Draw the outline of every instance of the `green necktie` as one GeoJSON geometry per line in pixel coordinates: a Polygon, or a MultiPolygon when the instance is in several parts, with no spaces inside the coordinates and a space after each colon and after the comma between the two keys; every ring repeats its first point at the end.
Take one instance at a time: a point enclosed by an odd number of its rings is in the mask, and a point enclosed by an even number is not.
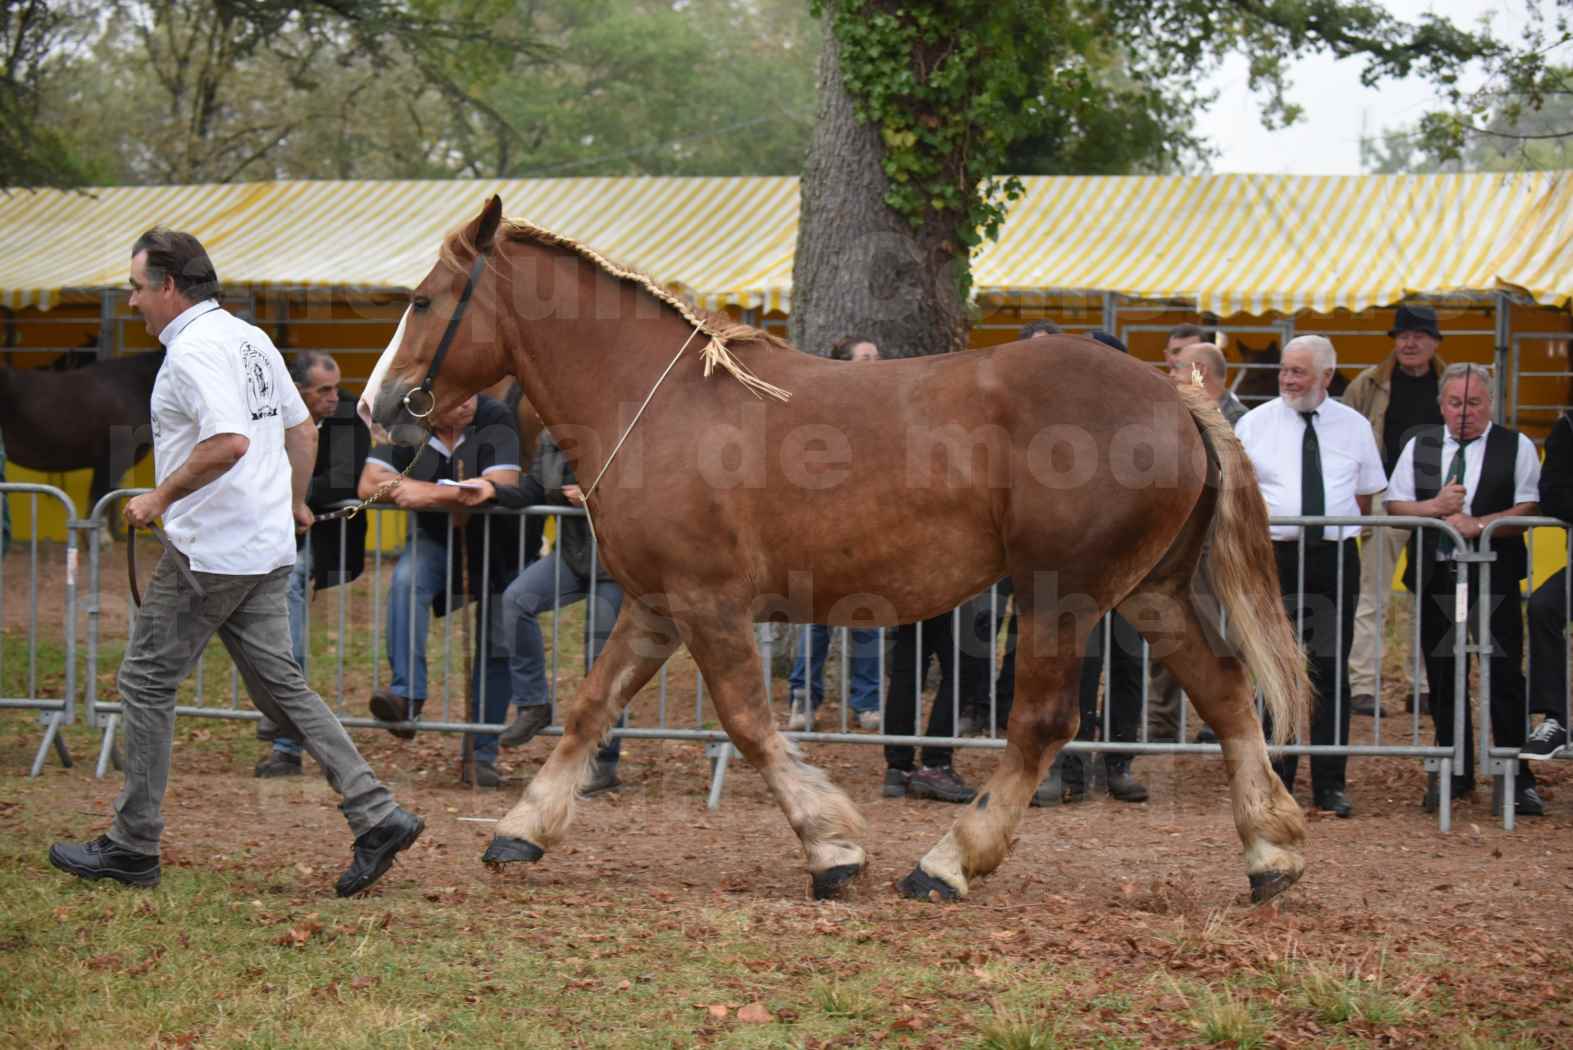
{"type": "MultiPolygon", "coordinates": [[[[1461,441],[1454,453],[1443,481],[1443,487],[1450,484],[1463,484],[1466,463],[1465,450],[1470,441],[1461,441]]],[[[1454,549],[1454,543],[1449,535],[1444,534],[1439,542],[1439,552],[1445,555],[1450,555],[1454,549]]]]}
{"type": "MultiPolygon", "coordinates": [[[[1302,500],[1301,513],[1305,516],[1320,516],[1325,514],[1325,492],[1319,443],[1314,424],[1315,411],[1299,412],[1306,424],[1302,444],[1302,500]]],[[[1307,544],[1325,541],[1324,525],[1309,525],[1303,528],[1307,544]]]]}

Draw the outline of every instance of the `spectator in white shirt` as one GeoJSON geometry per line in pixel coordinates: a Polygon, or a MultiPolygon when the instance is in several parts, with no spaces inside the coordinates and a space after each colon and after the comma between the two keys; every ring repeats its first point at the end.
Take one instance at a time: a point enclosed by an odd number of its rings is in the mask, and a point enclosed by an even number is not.
{"type": "MultiPolygon", "coordinates": [[[[1361,415],[1327,396],[1337,362],[1333,346],[1325,337],[1312,335],[1297,337],[1285,347],[1278,376],[1280,397],[1251,410],[1237,425],[1236,432],[1253,463],[1270,516],[1356,516],[1369,513],[1372,496],[1384,489],[1386,480],[1370,425],[1361,415]]],[[[1271,528],[1281,589],[1289,618],[1299,631],[1315,693],[1311,724],[1312,745],[1348,745],[1349,720],[1347,665],[1359,580],[1358,525],[1275,525],[1271,528]]],[[[1346,791],[1346,755],[1312,755],[1313,803],[1341,818],[1354,812],[1346,791]]],[[[1286,787],[1293,791],[1297,756],[1282,756],[1274,764],[1286,787]]]]}

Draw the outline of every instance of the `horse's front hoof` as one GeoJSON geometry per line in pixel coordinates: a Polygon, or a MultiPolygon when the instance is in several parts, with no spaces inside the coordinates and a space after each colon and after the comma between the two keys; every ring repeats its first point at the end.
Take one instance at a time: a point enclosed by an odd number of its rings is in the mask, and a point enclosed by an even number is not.
{"type": "Polygon", "coordinates": [[[1276,871],[1264,871],[1264,872],[1248,874],[1253,904],[1261,904],[1278,896],[1290,888],[1299,879],[1299,874],[1276,871]]]}
{"type": "Polygon", "coordinates": [[[931,875],[918,866],[907,876],[898,882],[897,887],[900,893],[909,899],[936,902],[952,902],[959,901],[962,895],[959,891],[944,881],[931,875]]]}
{"type": "Polygon", "coordinates": [[[482,863],[495,868],[508,863],[539,861],[544,855],[544,850],[524,839],[505,836],[495,836],[482,856],[482,863]]]}
{"type": "Polygon", "coordinates": [[[863,872],[864,868],[862,864],[847,864],[835,866],[812,875],[812,897],[817,900],[828,900],[838,898],[847,887],[863,872]]]}

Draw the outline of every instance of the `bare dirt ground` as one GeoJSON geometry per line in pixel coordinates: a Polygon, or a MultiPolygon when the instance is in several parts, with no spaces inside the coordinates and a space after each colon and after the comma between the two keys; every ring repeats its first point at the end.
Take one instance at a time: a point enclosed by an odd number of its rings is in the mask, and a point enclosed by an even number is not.
{"type": "MultiPolygon", "coordinates": [[[[377,733],[359,733],[364,752],[406,805],[429,817],[430,831],[377,893],[437,888],[484,921],[503,921],[519,907],[600,898],[655,901],[678,917],[716,908],[790,907],[788,922],[810,924],[850,913],[939,964],[969,958],[1055,959],[1087,968],[1115,988],[1254,972],[1294,959],[1326,960],[1372,981],[1397,981],[1401,994],[1440,1006],[1397,1025],[1359,1030],[1355,1045],[1450,1046],[1478,1026],[1516,1032],[1515,1041],[1474,1045],[1573,1046],[1573,947],[1572,787],[1562,766],[1545,778],[1552,814],[1508,835],[1489,817],[1487,800],[1459,808],[1455,833],[1443,836],[1418,807],[1423,777],[1414,764],[1367,760],[1350,775],[1357,818],[1338,820],[1311,813],[1306,878],[1276,904],[1252,909],[1216,758],[1143,758],[1137,765],[1155,800],[1139,806],[1103,799],[1027,813],[1012,858],[959,905],[920,905],[901,900],[892,888],[956,815],[943,804],[879,798],[880,760],[866,749],[821,745],[810,752],[852,796],[870,820],[870,869],[847,904],[810,905],[798,845],[755,773],[735,765],[719,811],[705,809],[708,767],[695,745],[630,741],[622,771],[624,790],[582,804],[572,841],[533,868],[492,875],[478,863],[490,826],[459,818],[500,816],[544,757],[549,741],[537,741],[510,767],[518,782],[502,793],[468,790],[455,784],[456,741],[427,734],[407,745],[377,733]]],[[[347,857],[347,837],[331,794],[308,760],[306,776],[282,782],[253,780],[248,768],[261,749],[240,727],[183,730],[166,812],[165,865],[230,871],[237,892],[330,893],[331,878],[347,857]],[[270,885],[268,875],[295,864],[312,873],[300,886],[270,885]]],[[[30,756],[26,733],[6,733],[0,794],[18,793],[35,819],[12,834],[79,837],[106,824],[116,780],[94,781],[89,768],[50,769],[39,783],[12,779],[30,756]]],[[[1160,1010],[1140,1021],[1137,1044],[1163,1047],[1195,1039],[1194,1029],[1160,1010]]],[[[1319,1046],[1327,1032],[1304,1025],[1272,1034],[1265,1046],[1319,1046]]],[[[968,779],[982,777],[992,757],[974,753],[957,758],[968,779]]],[[[0,826],[19,812],[0,806],[0,826]]]]}

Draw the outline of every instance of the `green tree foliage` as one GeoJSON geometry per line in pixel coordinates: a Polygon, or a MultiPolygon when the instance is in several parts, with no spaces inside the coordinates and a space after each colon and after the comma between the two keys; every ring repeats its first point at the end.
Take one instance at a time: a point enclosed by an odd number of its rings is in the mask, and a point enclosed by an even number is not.
{"type": "Polygon", "coordinates": [[[106,15],[79,19],[83,43],[71,53],[43,48],[54,63],[39,80],[43,111],[33,125],[66,128],[61,141],[85,181],[99,183],[232,181],[241,179],[563,175],[797,173],[813,121],[813,71],[821,30],[798,0],[403,0],[322,0],[317,5],[256,0],[117,0],[106,15]]]}
{"type": "MultiPolygon", "coordinates": [[[[1567,36],[1565,19],[1539,23],[1524,39],[1505,43],[1482,29],[1466,30],[1431,14],[1408,23],[1363,0],[1042,0],[816,0],[839,50],[840,83],[827,88],[846,92],[858,120],[874,128],[882,184],[870,187],[869,207],[881,204],[903,219],[913,236],[912,258],[952,259],[958,296],[970,289],[968,255],[982,240],[996,235],[1010,200],[1020,191],[1010,162],[1025,161],[1038,170],[1126,171],[1183,166],[1196,145],[1186,114],[1199,98],[1199,78],[1210,58],[1228,50],[1243,53],[1249,61],[1251,88],[1264,98],[1262,118],[1270,127],[1295,120],[1300,111],[1288,98],[1285,72],[1294,57],[1317,50],[1361,62],[1365,83],[1419,74],[1439,85],[1454,108],[1467,105],[1461,79],[1467,71],[1484,68],[1510,98],[1538,101],[1552,81],[1542,55],[1549,43],[1567,36]]],[[[813,237],[853,239],[873,235],[878,223],[854,230],[839,216],[827,228],[800,230],[799,258],[824,256],[804,249],[813,237]]],[[[933,352],[959,344],[957,331],[935,334],[933,352]]],[[[832,168],[810,162],[815,177],[834,177],[832,168]]]]}
{"type": "MultiPolygon", "coordinates": [[[[511,30],[510,6],[481,0],[449,5],[379,0],[118,0],[65,13],[76,48],[50,44],[35,85],[29,130],[51,129],[86,181],[115,183],[222,181],[255,178],[448,173],[452,164],[442,151],[446,126],[481,101],[467,99],[430,73],[445,64],[465,63],[476,70],[538,58],[541,48],[511,30]]],[[[46,175],[33,181],[60,182],[46,175]]]]}
{"type": "Polygon", "coordinates": [[[53,72],[80,43],[80,35],[89,13],[76,5],[45,0],[0,0],[0,98],[0,188],[48,185],[75,186],[87,181],[87,175],[61,130],[40,119],[53,72]]]}
{"type": "Polygon", "coordinates": [[[1573,168],[1573,69],[1550,68],[1537,107],[1524,98],[1502,97],[1483,120],[1466,110],[1429,115],[1412,125],[1385,129],[1377,140],[1362,140],[1361,158],[1364,169],[1376,173],[1549,170],[1573,168]]]}
{"type": "Polygon", "coordinates": [[[528,31],[551,48],[553,59],[511,76],[469,80],[466,89],[487,99],[498,120],[464,143],[464,171],[501,176],[797,174],[813,122],[814,91],[813,70],[819,47],[819,30],[799,0],[694,0],[681,4],[652,0],[564,0],[533,5],[528,31]]]}

